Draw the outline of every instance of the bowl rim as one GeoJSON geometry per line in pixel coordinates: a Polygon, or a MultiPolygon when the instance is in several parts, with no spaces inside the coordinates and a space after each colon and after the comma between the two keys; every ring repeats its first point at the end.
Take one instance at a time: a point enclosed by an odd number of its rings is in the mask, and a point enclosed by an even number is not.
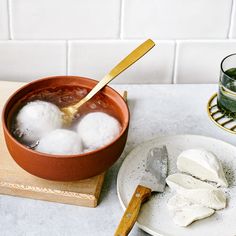
{"type": "Polygon", "coordinates": [[[107,85],[103,88],[107,88],[109,89],[121,98],[121,99],[124,103],[126,109],[127,121],[124,122],[122,130],[116,138],[111,142],[97,149],[84,153],[69,155],[50,154],[37,151],[34,150],[27,147],[23,144],[18,141],[11,133],[7,127],[5,117],[6,109],[9,103],[15,96],[17,94],[21,91],[35,83],[39,83],[45,80],[51,80],[64,77],[77,78],[88,80],[97,83],[99,82],[96,80],[81,76],[64,75],[60,75],[58,76],[51,76],[38,79],[30,82],[22,86],[13,93],[7,100],[4,105],[2,112],[2,124],[4,132],[6,132],[9,138],[18,145],[26,151],[30,152],[33,154],[40,155],[40,157],[46,157],[60,159],[84,158],[88,156],[93,155],[110,147],[111,146],[121,138],[126,131],[129,125],[130,117],[130,113],[129,108],[127,104],[124,100],[122,96],[114,89],[107,85]]]}

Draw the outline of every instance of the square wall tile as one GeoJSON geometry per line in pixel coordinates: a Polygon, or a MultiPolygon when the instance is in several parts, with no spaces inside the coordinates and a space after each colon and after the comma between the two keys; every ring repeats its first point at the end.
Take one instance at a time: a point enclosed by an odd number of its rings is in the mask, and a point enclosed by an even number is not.
{"type": "Polygon", "coordinates": [[[220,64],[223,58],[232,53],[236,53],[236,40],[226,40],[214,41],[208,40],[210,41],[181,41],[177,43],[176,60],[175,75],[174,79],[175,83],[193,83],[197,84],[204,83],[218,83],[219,79],[220,71],[220,64]]]}
{"type": "Polygon", "coordinates": [[[41,42],[33,41],[34,42],[26,41],[0,41],[0,80],[17,81],[31,81],[38,78],[56,75],[66,75],[66,43],[57,41],[56,42],[50,41],[51,42],[39,41],[41,42]]]}
{"type": "Polygon", "coordinates": [[[122,34],[124,38],[138,38],[153,37],[159,39],[171,39],[216,38],[226,38],[227,36],[230,20],[232,0],[128,0],[124,2],[124,11],[122,23],[122,34]]]}
{"type": "Polygon", "coordinates": [[[231,20],[230,35],[229,33],[230,38],[236,38],[236,0],[234,0],[233,4],[232,15],[231,20]]]}
{"type": "MultiPolygon", "coordinates": [[[[100,80],[117,64],[134,49],[144,41],[121,41],[111,40],[109,41],[71,41],[69,44],[69,75],[78,75],[95,79],[100,80]]],[[[162,42],[158,41],[156,46],[142,58],[124,72],[114,79],[113,83],[132,83],[136,84],[145,83],[171,83],[172,79],[174,52],[175,43],[171,41],[162,42]]]]}
{"type": "Polygon", "coordinates": [[[13,39],[69,39],[92,38],[117,38],[119,33],[120,2],[120,0],[62,0],[10,0],[10,4],[12,20],[13,39]]]}
{"type": "Polygon", "coordinates": [[[7,0],[0,0],[0,39],[9,39],[9,29],[8,22],[9,24],[8,19],[8,4],[7,0]]]}

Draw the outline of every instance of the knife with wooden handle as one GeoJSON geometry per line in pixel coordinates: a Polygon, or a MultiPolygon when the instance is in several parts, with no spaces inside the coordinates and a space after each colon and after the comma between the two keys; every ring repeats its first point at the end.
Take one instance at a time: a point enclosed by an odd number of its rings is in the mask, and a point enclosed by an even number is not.
{"type": "Polygon", "coordinates": [[[136,221],[142,204],[150,197],[152,192],[163,192],[166,184],[165,180],[167,176],[168,155],[166,146],[162,146],[161,148],[153,148],[149,150],[147,157],[146,166],[145,171],[141,179],[139,184],[136,188],[124,214],[118,226],[114,236],[124,236],[128,235],[136,221]]]}

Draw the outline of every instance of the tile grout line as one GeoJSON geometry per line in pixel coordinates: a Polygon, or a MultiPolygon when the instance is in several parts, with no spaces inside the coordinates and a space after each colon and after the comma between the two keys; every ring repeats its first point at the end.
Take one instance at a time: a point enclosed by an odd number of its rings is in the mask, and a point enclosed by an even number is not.
{"type": "Polygon", "coordinates": [[[233,23],[233,13],[236,2],[235,4],[235,0],[232,0],[231,9],[229,21],[229,25],[227,35],[227,39],[230,39],[230,35],[232,31],[233,23]]]}
{"type": "Polygon", "coordinates": [[[13,40],[13,39],[12,32],[13,34],[12,29],[12,24],[11,9],[11,5],[10,1],[12,0],[7,0],[7,8],[8,22],[8,29],[9,33],[8,31],[9,39],[9,40],[13,40]]]}
{"type": "MultiPolygon", "coordinates": [[[[74,42],[78,41],[79,42],[83,42],[90,41],[88,42],[105,41],[115,41],[120,42],[125,41],[129,42],[134,41],[141,41],[146,39],[148,38],[130,38],[124,39],[116,38],[112,39],[102,38],[89,38],[83,39],[85,38],[72,39],[54,38],[56,39],[41,38],[37,39],[33,38],[27,38],[13,39],[13,38],[10,40],[20,42],[20,41],[31,42],[38,42],[44,42],[46,41],[51,42],[55,41],[56,42],[63,42],[67,41],[74,42]]],[[[217,41],[221,41],[236,40],[235,38],[217,38],[207,39],[203,38],[199,39],[163,39],[159,40],[158,38],[152,38],[153,41],[158,40],[162,42],[175,41],[179,41],[179,40],[184,42],[191,41],[201,42],[204,41],[210,42],[211,41],[215,42],[217,41]]],[[[0,40],[1,42],[1,38],[0,40]]],[[[9,39],[8,41],[10,41],[9,39]]]]}
{"type": "Polygon", "coordinates": [[[176,78],[177,64],[177,58],[178,60],[177,56],[178,44],[178,40],[175,40],[174,54],[173,63],[172,79],[172,83],[170,84],[176,84],[176,78]]]}
{"type": "Polygon", "coordinates": [[[123,38],[123,21],[124,7],[124,0],[120,0],[120,13],[119,28],[119,39],[122,40],[123,38]]]}

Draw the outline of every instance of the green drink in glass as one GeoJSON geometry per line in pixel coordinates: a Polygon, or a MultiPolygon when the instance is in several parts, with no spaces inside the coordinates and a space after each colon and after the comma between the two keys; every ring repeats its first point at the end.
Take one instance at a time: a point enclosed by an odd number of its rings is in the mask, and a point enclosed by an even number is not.
{"type": "Polygon", "coordinates": [[[228,56],[223,59],[221,63],[221,68],[219,86],[219,91],[217,99],[217,102],[218,106],[222,112],[229,116],[229,117],[236,118],[236,53],[228,56]]]}

